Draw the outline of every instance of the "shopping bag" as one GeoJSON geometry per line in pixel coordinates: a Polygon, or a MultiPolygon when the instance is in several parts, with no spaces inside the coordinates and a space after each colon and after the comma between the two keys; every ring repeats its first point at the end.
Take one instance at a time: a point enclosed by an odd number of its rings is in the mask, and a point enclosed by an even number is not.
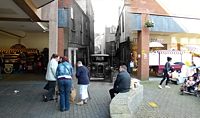
{"type": "Polygon", "coordinates": [[[75,102],[76,94],[76,90],[77,89],[73,88],[70,93],[70,102],[73,103],[75,102]]]}

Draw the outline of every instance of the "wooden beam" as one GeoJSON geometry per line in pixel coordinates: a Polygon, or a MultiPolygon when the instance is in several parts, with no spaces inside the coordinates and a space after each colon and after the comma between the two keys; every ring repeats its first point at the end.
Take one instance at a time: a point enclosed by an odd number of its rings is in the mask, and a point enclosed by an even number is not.
{"type": "Polygon", "coordinates": [[[28,5],[25,0],[13,0],[26,14],[30,17],[33,22],[39,22],[40,20],[40,19],[37,15],[33,10],[32,8],[31,10],[31,6],[28,5]]]}

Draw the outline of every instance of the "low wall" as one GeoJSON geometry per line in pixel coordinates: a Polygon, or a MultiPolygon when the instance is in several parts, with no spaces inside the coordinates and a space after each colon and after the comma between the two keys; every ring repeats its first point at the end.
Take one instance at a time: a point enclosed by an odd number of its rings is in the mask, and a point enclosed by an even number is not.
{"type": "Polygon", "coordinates": [[[118,93],[112,100],[110,104],[110,114],[111,118],[133,118],[133,116],[136,111],[138,107],[141,103],[143,100],[143,85],[138,84],[138,83],[136,84],[134,80],[132,80],[131,85],[131,90],[129,92],[123,93],[118,93]]]}

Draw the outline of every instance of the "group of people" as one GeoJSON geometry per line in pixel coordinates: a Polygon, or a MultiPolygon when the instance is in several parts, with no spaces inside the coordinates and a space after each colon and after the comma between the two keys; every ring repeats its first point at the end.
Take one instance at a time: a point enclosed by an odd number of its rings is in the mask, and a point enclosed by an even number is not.
{"type": "MultiPolygon", "coordinates": [[[[60,98],[60,111],[68,111],[70,108],[70,100],[69,102],[70,97],[70,93],[73,87],[73,80],[74,74],[72,65],[68,62],[68,58],[66,56],[62,57],[58,56],[57,54],[53,54],[47,66],[46,79],[48,82],[44,88],[45,89],[49,90],[48,91],[44,96],[43,94],[43,101],[46,102],[54,99],[56,84],[57,82],[60,98]]],[[[87,104],[88,94],[87,87],[88,89],[89,81],[89,75],[90,77],[89,70],[81,63],[83,62],[79,61],[77,63],[77,67],[76,76],[78,79],[79,90],[79,94],[81,101],[76,104],[80,105],[87,104]]]]}
{"type": "MultiPolygon", "coordinates": [[[[57,54],[53,54],[47,66],[46,79],[49,82],[45,85],[44,89],[48,90],[48,92],[47,93],[43,95],[43,101],[45,102],[49,101],[54,100],[54,99],[56,84],[57,82],[60,96],[60,111],[68,111],[70,108],[70,93],[73,87],[73,69],[72,65],[68,62],[68,58],[65,56],[60,58],[57,54]]],[[[87,104],[88,99],[89,97],[88,92],[88,88],[90,77],[90,73],[87,67],[83,65],[81,61],[77,61],[77,70],[75,76],[76,76],[78,80],[80,101],[75,104],[80,105],[87,104]]],[[[131,77],[129,73],[127,71],[127,66],[122,64],[119,68],[119,72],[115,81],[114,84],[113,88],[109,90],[110,95],[111,99],[113,99],[115,95],[115,94],[127,92],[130,90],[131,77]]]]}
{"type": "MultiPolygon", "coordinates": [[[[190,64],[186,64],[182,66],[181,73],[183,77],[184,78],[188,78],[184,80],[186,81],[184,82],[187,87],[188,87],[188,91],[191,91],[189,90],[194,89],[194,85],[196,85],[200,83],[198,76],[199,70],[196,66],[192,60],[192,63],[190,64]],[[188,68],[185,67],[188,66],[188,68]]],[[[172,73],[174,70],[170,63],[171,63],[172,59],[171,57],[167,57],[167,62],[165,64],[163,72],[163,79],[161,80],[159,85],[157,86],[161,89],[163,88],[162,85],[162,84],[166,79],[165,88],[170,88],[170,86],[168,86],[169,81],[169,77],[172,76],[172,73]]]]}

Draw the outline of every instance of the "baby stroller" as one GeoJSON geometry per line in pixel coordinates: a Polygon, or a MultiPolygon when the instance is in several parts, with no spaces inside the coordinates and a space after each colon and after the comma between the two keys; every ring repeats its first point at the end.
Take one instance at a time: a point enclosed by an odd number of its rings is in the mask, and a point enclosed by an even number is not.
{"type": "Polygon", "coordinates": [[[188,77],[188,79],[184,81],[185,82],[181,85],[180,89],[180,93],[181,95],[185,94],[194,95],[198,97],[200,97],[200,83],[199,85],[200,81],[200,77],[199,76],[195,76],[195,74],[192,76],[188,77]]]}

